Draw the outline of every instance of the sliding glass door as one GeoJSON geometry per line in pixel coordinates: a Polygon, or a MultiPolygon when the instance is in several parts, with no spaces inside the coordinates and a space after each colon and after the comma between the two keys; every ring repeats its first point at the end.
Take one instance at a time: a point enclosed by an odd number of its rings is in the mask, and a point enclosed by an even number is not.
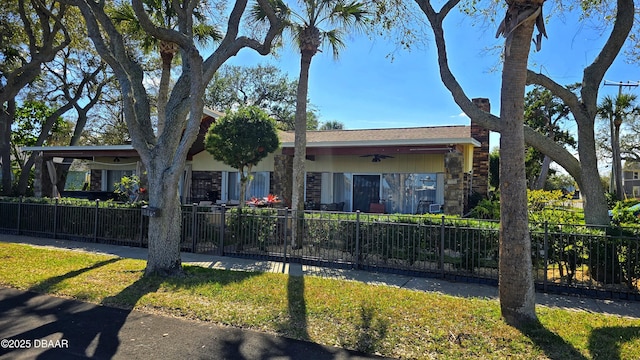
{"type": "Polygon", "coordinates": [[[372,203],[380,203],[380,175],[353,175],[353,210],[359,210],[363,212],[368,212],[372,203]]]}

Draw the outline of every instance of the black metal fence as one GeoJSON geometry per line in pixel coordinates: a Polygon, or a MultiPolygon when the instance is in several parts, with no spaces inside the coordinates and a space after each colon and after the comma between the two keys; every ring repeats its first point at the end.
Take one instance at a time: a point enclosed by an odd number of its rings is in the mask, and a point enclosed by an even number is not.
{"type": "MultiPolygon", "coordinates": [[[[496,285],[498,281],[499,224],[490,220],[454,219],[437,216],[392,215],[312,211],[306,212],[302,221],[288,209],[204,207],[183,206],[181,249],[185,251],[293,262],[315,265],[382,271],[496,285]]],[[[598,227],[579,225],[561,225],[531,224],[532,260],[536,286],[540,291],[587,295],[593,297],[640,300],[640,228],[598,227]]],[[[139,208],[123,208],[96,201],[93,206],[82,206],[71,203],[39,204],[20,202],[0,202],[0,231],[26,235],[145,247],[148,241],[147,234],[148,219],[139,208]]]]}

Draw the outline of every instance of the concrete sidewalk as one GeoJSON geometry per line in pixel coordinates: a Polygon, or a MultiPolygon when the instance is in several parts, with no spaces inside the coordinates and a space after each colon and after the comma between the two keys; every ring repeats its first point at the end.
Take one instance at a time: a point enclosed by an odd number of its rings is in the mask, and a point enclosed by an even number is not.
{"type": "MultiPolygon", "coordinates": [[[[363,282],[363,283],[403,288],[419,291],[427,291],[462,297],[477,297],[498,300],[498,288],[492,286],[467,283],[459,283],[436,279],[354,270],[329,268],[297,264],[226,257],[202,254],[182,253],[183,264],[193,265],[211,268],[238,271],[253,271],[291,274],[295,276],[313,276],[363,282]]],[[[608,300],[550,294],[536,293],[536,303],[543,306],[561,308],[579,311],[585,311],[625,317],[640,318],[640,303],[620,300],[608,300]]],[[[96,253],[112,255],[124,258],[147,259],[147,249],[142,248],[70,241],[53,239],[0,234],[0,241],[96,253]]]]}

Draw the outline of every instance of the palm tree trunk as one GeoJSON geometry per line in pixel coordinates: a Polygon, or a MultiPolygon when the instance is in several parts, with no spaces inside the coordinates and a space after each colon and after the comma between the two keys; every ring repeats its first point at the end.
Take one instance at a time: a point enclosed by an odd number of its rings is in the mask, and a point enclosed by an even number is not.
{"type": "Polygon", "coordinates": [[[293,171],[293,180],[292,207],[298,220],[292,230],[292,246],[300,245],[302,242],[302,219],[304,215],[304,200],[305,168],[306,146],[306,120],[308,88],[309,69],[313,55],[306,51],[302,51],[300,72],[297,91],[295,122],[295,135],[294,148],[293,171]]]}
{"type": "Polygon", "coordinates": [[[499,266],[499,293],[502,316],[508,324],[517,325],[536,320],[535,307],[535,293],[532,273],[531,244],[528,223],[525,165],[524,119],[524,93],[526,82],[526,71],[534,22],[534,20],[527,20],[513,31],[510,49],[505,56],[502,79],[500,116],[504,125],[500,140],[500,154],[510,154],[500,159],[500,178],[501,210],[499,266]]]}
{"type": "Polygon", "coordinates": [[[620,126],[617,121],[614,125],[614,131],[612,136],[612,140],[613,164],[615,164],[615,192],[617,200],[623,200],[625,195],[622,183],[622,162],[620,148],[620,126]]]}

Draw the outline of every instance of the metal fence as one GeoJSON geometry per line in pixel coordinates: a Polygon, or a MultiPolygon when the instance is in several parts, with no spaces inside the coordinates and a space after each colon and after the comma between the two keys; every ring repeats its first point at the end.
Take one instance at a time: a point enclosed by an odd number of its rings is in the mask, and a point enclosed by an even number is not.
{"type": "MultiPolygon", "coordinates": [[[[382,271],[496,285],[498,280],[499,223],[490,221],[467,219],[452,219],[441,216],[423,216],[307,211],[301,219],[288,209],[204,207],[183,206],[181,250],[191,252],[274,260],[335,267],[382,271]]],[[[532,261],[536,286],[539,291],[578,294],[594,297],[640,300],[640,228],[598,227],[579,225],[555,225],[545,224],[531,224],[532,261]]],[[[82,206],[72,203],[38,204],[22,202],[0,202],[0,231],[27,235],[145,247],[148,241],[147,235],[148,219],[139,208],[110,207],[97,200],[93,206],[82,206]]]]}

